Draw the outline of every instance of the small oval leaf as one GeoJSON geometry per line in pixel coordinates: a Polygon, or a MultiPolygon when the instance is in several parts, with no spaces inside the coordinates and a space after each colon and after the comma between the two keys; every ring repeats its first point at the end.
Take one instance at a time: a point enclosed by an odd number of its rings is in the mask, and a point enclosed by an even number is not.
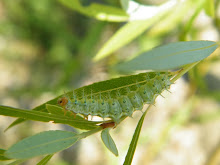
{"type": "Polygon", "coordinates": [[[118,151],[113,139],[112,138],[109,133],[110,128],[108,128],[104,129],[101,133],[101,137],[103,142],[108,149],[116,156],[118,156],[118,151]]]}
{"type": "Polygon", "coordinates": [[[19,159],[25,159],[46,154],[51,154],[56,152],[61,151],[69,147],[78,141],[78,137],[76,137],[77,134],[73,132],[61,131],[57,130],[55,131],[48,131],[36,134],[36,135],[26,138],[15,144],[8,149],[5,153],[6,156],[10,158],[19,159]]]}
{"type": "Polygon", "coordinates": [[[218,46],[216,42],[210,41],[189,41],[185,42],[180,42],[172,43],[152,49],[151,51],[145,52],[133,59],[127,62],[120,64],[116,66],[116,69],[120,71],[124,71],[129,72],[127,71],[146,70],[165,70],[174,69],[182,66],[188,64],[196,62],[201,60],[207,57],[212,53],[213,53],[218,46]]]}

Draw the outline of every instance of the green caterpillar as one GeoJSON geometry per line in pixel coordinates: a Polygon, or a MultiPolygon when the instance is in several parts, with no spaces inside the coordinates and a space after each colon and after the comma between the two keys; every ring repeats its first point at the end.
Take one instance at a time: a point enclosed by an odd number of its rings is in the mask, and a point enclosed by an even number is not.
{"type": "Polygon", "coordinates": [[[146,73],[141,73],[136,75],[126,76],[109,80],[96,83],[86,86],[77,89],[73,91],[73,96],[69,97],[63,97],[58,99],[58,104],[62,106],[66,110],[72,111],[75,114],[80,114],[87,118],[89,115],[94,116],[98,116],[103,118],[111,118],[115,123],[119,123],[121,116],[131,116],[135,110],[142,110],[144,104],[154,104],[155,97],[161,94],[163,90],[168,90],[171,84],[170,80],[173,75],[169,72],[148,72],[146,73]]]}

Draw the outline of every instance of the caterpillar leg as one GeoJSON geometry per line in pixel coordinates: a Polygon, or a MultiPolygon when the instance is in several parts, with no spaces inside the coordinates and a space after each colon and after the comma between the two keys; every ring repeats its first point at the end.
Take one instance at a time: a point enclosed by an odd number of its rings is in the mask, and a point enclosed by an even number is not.
{"type": "Polygon", "coordinates": [[[70,116],[74,115],[73,116],[75,119],[76,117],[76,113],[75,113],[71,111],[69,112],[71,112],[70,116]]]}
{"type": "Polygon", "coordinates": [[[88,120],[88,115],[83,115],[85,120],[88,120]]]}
{"type": "Polygon", "coordinates": [[[64,117],[68,111],[68,109],[67,111],[64,107],[62,111],[64,112],[64,117]]]}
{"type": "Polygon", "coordinates": [[[107,128],[111,128],[111,127],[115,128],[116,127],[116,123],[114,122],[110,122],[108,123],[103,123],[100,125],[103,129],[107,128]]]}

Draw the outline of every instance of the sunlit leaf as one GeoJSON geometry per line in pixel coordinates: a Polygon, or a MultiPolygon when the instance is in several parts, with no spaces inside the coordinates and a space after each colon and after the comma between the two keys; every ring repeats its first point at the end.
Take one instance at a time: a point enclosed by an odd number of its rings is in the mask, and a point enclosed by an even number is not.
{"type": "Polygon", "coordinates": [[[47,154],[52,154],[56,152],[61,151],[69,147],[75,143],[78,139],[78,137],[76,137],[77,134],[73,132],[61,131],[57,130],[55,131],[46,131],[24,139],[10,147],[5,153],[6,156],[10,158],[19,159],[24,159],[47,154]]]}
{"type": "Polygon", "coordinates": [[[142,21],[133,21],[128,23],[118,30],[104,45],[99,51],[94,58],[94,61],[97,61],[102,59],[108,56],[115,51],[130,42],[145,31],[148,28],[159,20],[163,18],[166,14],[167,12],[165,11],[163,12],[161,12],[152,18],[142,21]]]}
{"type": "Polygon", "coordinates": [[[157,5],[144,5],[136,2],[132,0],[128,1],[129,0],[121,0],[121,3],[122,7],[126,12],[129,16],[129,20],[131,21],[140,20],[146,20],[153,17],[154,16],[158,14],[158,13],[171,8],[179,2],[177,0],[169,1],[161,5],[155,6],[157,5]]]}
{"type": "Polygon", "coordinates": [[[206,0],[204,6],[206,14],[212,17],[213,19],[215,16],[215,4],[214,0],[206,0]]]}
{"type": "MultiPolygon", "coordinates": [[[[182,21],[183,23],[183,18],[187,16],[193,10],[194,12],[202,5],[200,4],[195,4],[195,2],[190,0],[185,0],[187,1],[180,1],[171,9],[169,9],[173,11],[167,14],[167,16],[162,19],[161,19],[152,26],[147,33],[147,35],[152,37],[159,36],[161,37],[164,34],[170,33],[172,30],[177,28],[177,25],[181,24],[182,21]],[[197,5],[201,5],[200,6],[197,6],[197,5]]],[[[169,2],[171,2],[170,0],[169,2]]]]}
{"type": "Polygon", "coordinates": [[[180,42],[172,43],[152,49],[151,51],[145,52],[140,55],[137,57],[127,62],[118,65],[118,66],[115,68],[121,71],[125,71],[148,70],[167,70],[177,68],[187,64],[193,63],[201,60],[207,57],[215,51],[218,46],[216,42],[210,41],[189,41],[187,42],[180,42]]]}
{"type": "Polygon", "coordinates": [[[101,137],[103,142],[108,149],[116,156],[118,156],[118,151],[113,139],[112,138],[109,133],[110,129],[108,128],[104,129],[101,133],[101,137]]]}
{"type": "MultiPolygon", "coordinates": [[[[190,30],[192,27],[194,22],[199,15],[203,9],[204,7],[204,3],[202,2],[198,3],[197,3],[194,8],[194,12],[192,16],[189,19],[184,25],[184,28],[181,33],[179,38],[181,42],[182,41],[186,41],[187,39],[187,35],[190,31],[190,30]]],[[[158,30],[159,28],[160,24],[159,26],[158,24],[158,30]]],[[[179,10],[183,10],[181,9],[183,8],[179,9],[179,10]]],[[[191,6],[192,5],[188,6],[191,7],[191,6]]],[[[169,23],[168,20],[167,23],[169,23]]],[[[172,19],[171,21],[173,21],[172,19]]]]}
{"type": "Polygon", "coordinates": [[[123,9],[123,10],[127,11],[127,10],[129,6],[129,1],[131,0],[120,0],[121,5],[123,9]]]}
{"type": "Polygon", "coordinates": [[[59,0],[60,2],[68,7],[81,13],[88,16],[93,17],[99,20],[105,21],[120,22],[128,20],[128,16],[122,9],[110,6],[99,4],[93,2],[91,5],[87,6],[82,6],[79,0],[59,0]]]}

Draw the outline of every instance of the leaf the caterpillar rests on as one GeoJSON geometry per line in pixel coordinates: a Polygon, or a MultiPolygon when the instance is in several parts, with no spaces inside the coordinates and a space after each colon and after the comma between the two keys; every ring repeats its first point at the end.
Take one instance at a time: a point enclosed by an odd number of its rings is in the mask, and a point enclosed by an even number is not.
{"type": "Polygon", "coordinates": [[[94,116],[98,116],[104,118],[111,118],[114,122],[118,123],[122,116],[131,116],[135,110],[142,110],[144,104],[154,104],[155,97],[161,94],[163,90],[168,90],[171,84],[170,80],[172,76],[173,76],[171,72],[149,72],[145,73],[141,73],[136,75],[126,76],[105,81],[99,82],[86,86],[77,89],[73,91],[73,95],[60,98],[57,103],[66,110],[71,111],[76,114],[78,113],[86,117],[89,115],[94,116]]]}

